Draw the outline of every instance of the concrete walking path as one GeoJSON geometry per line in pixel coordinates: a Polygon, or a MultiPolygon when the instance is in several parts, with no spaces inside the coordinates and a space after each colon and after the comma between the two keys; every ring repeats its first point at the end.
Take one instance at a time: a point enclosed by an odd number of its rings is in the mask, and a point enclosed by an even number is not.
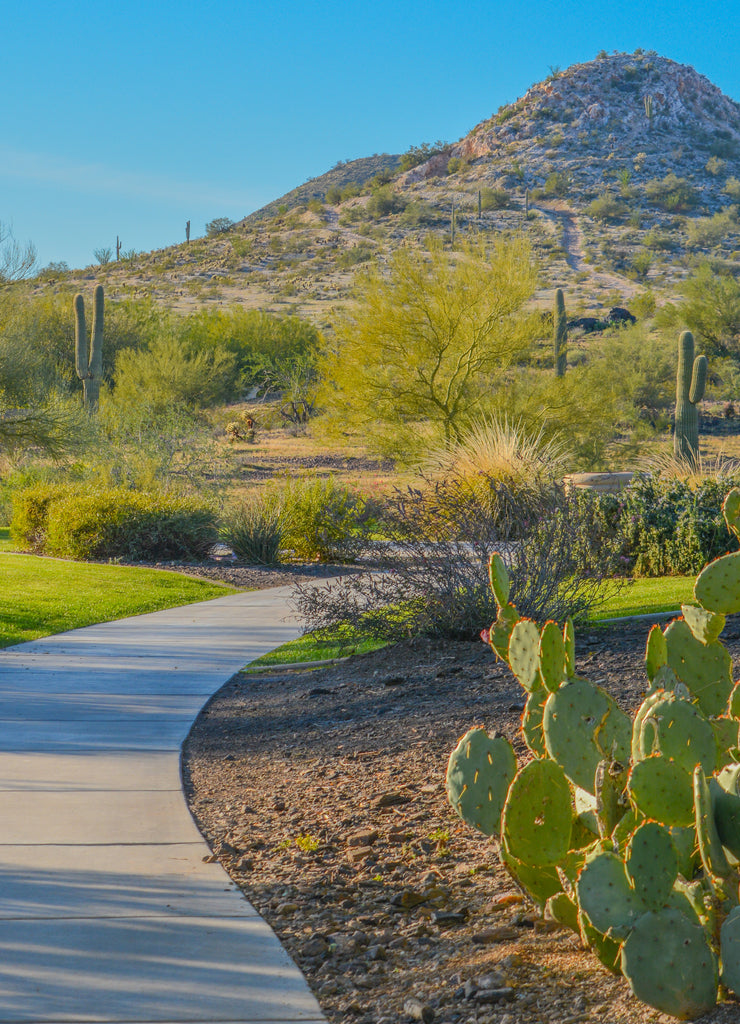
{"type": "Polygon", "coordinates": [[[288,587],[230,596],[199,604],[86,628],[0,651],[0,1024],[82,1022],[250,1024],[324,1021],[321,1011],[302,976],[265,922],[239,893],[219,865],[202,862],[208,850],[190,816],[180,785],[180,748],[197,713],[213,692],[244,664],[300,633],[297,623],[286,621],[288,587]]]}

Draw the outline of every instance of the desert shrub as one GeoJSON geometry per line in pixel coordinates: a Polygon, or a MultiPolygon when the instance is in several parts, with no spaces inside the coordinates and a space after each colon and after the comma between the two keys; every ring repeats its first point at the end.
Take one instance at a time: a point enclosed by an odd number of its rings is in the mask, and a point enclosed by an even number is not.
{"type": "Polygon", "coordinates": [[[162,493],[146,493],[117,488],[71,494],[52,501],[49,507],[45,549],[48,553],[76,559],[123,559],[132,561],[203,560],[217,539],[216,516],[212,509],[198,500],[162,493]]]}
{"type": "Polygon", "coordinates": [[[361,263],[369,261],[374,256],[374,249],[369,245],[360,243],[344,250],[340,254],[336,260],[336,265],[341,269],[349,269],[361,263]]]}
{"type": "Polygon", "coordinates": [[[570,187],[570,178],[567,172],[552,172],[546,179],[544,186],[544,196],[554,196],[563,197],[567,195],[570,187]]]}
{"type": "Polygon", "coordinates": [[[698,217],[688,223],[688,238],[690,244],[700,246],[714,245],[720,243],[732,231],[737,230],[737,226],[732,220],[727,210],[717,211],[712,217],[698,217]]]}
{"type": "Polygon", "coordinates": [[[368,215],[376,219],[391,214],[400,212],[404,209],[406,202],[403,197],[394,192],[388,185],[376,189],[370,197],[367,204],[366,209],[368,215]]]}
{"type": "Polygon", "coordinates": [[[286,523],[285,506],[279,494],[273,490],[250,496],[228,509],[224,517],[222,536],[224,541],[234,552],[239,560],[252,564],[274,565],[279,563],[286,523]]]}
{"type": "Polygon", "coordinates": [[[655,178],[648,181],[645,186],[646,197],[650,203],[666,211],[675,212],[688,210],[696,205],[698,198],[695,188],[684,178],[680,178],[673,172],[669,172],[664,178],[660,179],[655,178]]]}
{"type": "Polygon", "coordinates": [[[483,211],[490,210],[496,210],[506,208],[509,203],[509,194],[505,189],[495,188],[483,188],[481,191],[481,208],[483,211]]]}
{"type": "Polygon", "coordinates": [[[117,360],[113,391],[109,399],[118,410],[129,410],[136,406],[146,407],[155,416],[175,407],[191,408],[204,407],[235,397],[238,376],[236,356],[221,346],[199,351],[174,337],[164,337],[152,343],[148,349],[122,351],[117,360]]]}
{"type": "Polygon", "coordinates": [[[609,222],[621,219],[627,211],[626,205],[611,193],[607,192],[591,202],[586,208],[586,213],[593,219],[604,222],[609,222]]]}
{"type": "Polygon", "coordinates": [[[206,224],[205,228],[207,237],[212,238],[229,231],[234,225],[234,221],[227,217],[218,217],[206,224]]]}
{"type": "Polygon", "coordinates": [[[489,514],[490,500],[483,500],[462,481],[449,480],[394,493],[379,513],[380,528],[393,542],[378,548],[372,570],[349,575],[320,588],[297,585],[294,601],[310,630],[332,630],[340,623],[378,638],[393,640],[424,636],[472,639],[478,635],[481,622],[490,623],[496,616],[496,605],[489,586],[487,562],[493,550],[505,552],[513,576],[512,599],[525,615],[538,619],[586,614],[598,600],[602,581],[617,566],[618,542],[607,532],[598,548],[594,543],[590,495],[562,495],[555,509],[548,504],[523,539],[517,541],[524,512],[503,497],[496,503],[511,510],[508,521],[493,522],[489,514]]]}
{"type": "Polygon", "coordinates": [[[722,512],[722,503],[728,489],[739,481],[740,477],[722,476],[701,480],[692,484],[686,480],[640,475],[620,495],[617,503],[619,526],[623,539],[623,554],[627,560],[624,566],[638,576],[651,576],[695,574],[709,561],[739,546],[728,530],[722,512]]]}
{"type": "Polygon", "coordinates": [[[369,504],[361,497],[329,477],[297,480],[290,482],[282,492],[284,515],[284,544],[298,561],[349,562],[354,560],[367,545],[366,527],[372,514],[369,504]]]}
{"type": "Polygon", "coordinates": [[[417,227],[435,224],[439,219],[439,211],[431,204],[423,200],[409,202],[403,211],[398,221],[405,226],[412,227],[417,227]]]}
{"type": "Polygon", "coordinates": [[[12,495],[12,517],[10,523],[10,533],[12,540],[24,550],[40,552],[45,549],[50,510],[52,505],[74,493],[74,487],[60,482],[39,482],[15,491],[12,495]]]}
{"type": "Polygon", "coordinates": [[[728,178],[722,191],[732,199],[740,201],[740,180],[736,177],[732,176],[728,178]]]}

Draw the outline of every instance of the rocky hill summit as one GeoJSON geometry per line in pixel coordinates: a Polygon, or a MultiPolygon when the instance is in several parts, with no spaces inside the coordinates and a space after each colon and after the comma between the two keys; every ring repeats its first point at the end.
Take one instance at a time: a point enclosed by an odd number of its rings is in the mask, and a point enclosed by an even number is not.
{"type": "Polygon", "coordinates": [[[606,178],[609,167],[629,166],[636,179],[646,179],[669,168],[686,176],[696,175],[711,193],[723,182],[718,172],[740,168],[740,105],[694,69],[653,53],[638,51],[634,54],[603,54],[595,60],[552,73],[545,81],[535,84],[518,101],[505,105],[447,150],[401,176],[398,184],[410,184],[441,174],[451,157],[472,163],[485,161],[517,163],[533,185],[542,184],[554,165],[570,174],[574,186],[591,186],[596,169],[606,178]],[[707,170],[707,161],[714,157],[713,170],[707,170]]]}
{"type": "Polygon", "coordinates": [[[403,245],[420,245],[431,232],[453,246],[466,237],[520,230],[529,236],[541,268],[540,302],[550,304],[555,286],[568,288],[570,312],[590,313],[646,293],[648,307],[673,296],[682,279],[703,259],[734,274],[740,254],[740,106],[692,68],[640,49],[632,54],[599,54],[596,59],[552,74],[478,124],[458,142],[416,145],[400,156],[385,154],[342,163],[212,236],[86,271],[108,284],[108,294],[146,294],[175,307],[238,301],[252,307],[307,316],[323,325],[330,321],[330,307],[348,297],[357,269],[403,245]]]}

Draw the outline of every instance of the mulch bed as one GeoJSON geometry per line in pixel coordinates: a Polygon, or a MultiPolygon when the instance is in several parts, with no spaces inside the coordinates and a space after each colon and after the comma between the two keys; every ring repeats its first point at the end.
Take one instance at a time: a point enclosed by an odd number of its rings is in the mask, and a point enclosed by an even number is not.
{"type": "MultiPolygon", "coordinates": [[[[524,753],[518,734],[523,692],[507,668],[481,643],[443,643],[419,639],[318,670],[238,674],[215,695],[198,718],[184,748],[183,774],[190,808],[213,853],[274,930],[306,976],[329,1021],[374,1024],[419,1020],[458,1024],[577,1024],[637,1024],[673,1020],[636,1001],[624,980],[610,975],[570,932],[554,930],[520,894],[498,862],[495,844],[469,829],[449,807],[443,791],[447,757],[461,735],[474,723],[505,734],[524,753]]],[[[643,663],[646,624],[581,633],[578,638],[578,672],[603,685],[627,711],[634,711],[646,687],[643,663]]],[[[740,1020],[740,1004],[732,1000],[705,1017],[706,1024],[728,1024],[740,1020]]],[[[740,628],[733,622],[724,633],[733,656],[740,654],[740,628]]]]}

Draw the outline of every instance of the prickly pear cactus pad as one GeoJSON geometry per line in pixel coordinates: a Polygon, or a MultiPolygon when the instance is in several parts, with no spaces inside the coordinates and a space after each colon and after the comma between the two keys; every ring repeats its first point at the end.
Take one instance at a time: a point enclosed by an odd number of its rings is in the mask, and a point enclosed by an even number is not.
{"type": "Polygon", "coordinates": [[[555,622],[549,622],[544,625],[540,638],[539,651],[539,674],[544,685],[550,692],[555,692],[566,677],[566,652],[565,643],[559,627],[555,622]]]}
{"type": "Polygon", "coordinates": [[[721,943],[720,950],[722,965],[722,982],[736,994],[740,994],[740,907],[734,907],[721,926],[721,943]]]}
{"type": "Polygon", "coordinates": [[[699,922],[676,908],[669,907],[656,911],[650,911],[638,920],[622,947],[621,956],[622,971],[637,998],[664,1012],[684,1020],[704,1015],[715,1005],[718,982],[718,970],[717,959],[709,946],[705,932],[699,922]]]}
{"type": "Polygon", "coordinates": [[[508,659],[510,668],[523,688],[530,692],[542,686],[539,674],[539,656],[540,634],[535,621],[523,619],[517,622],[511,633],[508,649],[508,659]]]}
{"type": "Polygon", "coordinates": [[[517,769],[516,758],[509,742],[504,737],[490,737],[483,728],[474,728],[464,735],[450,757],[446,779],[446,787],[448,799],[462,819],[488,836],[499,834],[501,814],[508,791],[517,769]]]}
{"type": "Polygon", "coordinates": [[[489,577],[491,588],[499,608],[506,606],[509,600],[510,586],[509,577],[503,559],[500,554],[495,553],[491,555],[489,562],[489,577]]]}
{"type": "Polygon", "coordinates": [[[740,774],[740,765],[733,765],[725,768],[714,778],[710,780],[709,787],[717,833],[724,848],[729,851],[736,859],[740,860],[740,796],[737,785],[740,774]]]}
{"type": "Polygon", "coordinates": [[[734,487],[727,495],[723,504],[723,513],[728,529],[740,540],[740,490],[734,487]]]}
{"type": "Polygon", "coordinates": [[[546,689],[542,688],[529,694],[523,715],[521,724],[522,734],[529,749],[536,757],[546,757],[547,753],[544,740],[543,725],[544,706],[548,695],[546,689]]]}
{"type": "Polygon", "coordinates": [[[652,682],[658,670],[668,662],[668,649],[665,637],[659,625],[655,624],[650,630],[646,646],[646,655],[645,659],[648,678],[652,682]]]}
{"type": "Polygon", "coordinates": [[[740,552],[735,552],[716,559],[705,567],[697,578],[694,588],[695,599],[704,608],[715,613],[732,614],[740,611],[740,552]]]}
{"type": "Polygon", "coordinates": [[[684,604],[681,609],[683,617],[695,638],[705,645],[717,640],[725,626],[726,618],[723,614],[711,612],[693,605],[684,604]]]}
{"type": "Polygon", "coordinates": [[[511,784],[502,817],[502,834],[508,853],[528,865],[556,865],[566,857],[570,848],[572,809],[570,788],[563,770],[550,760],[534,760],[521,769],[511,784]]]}
{"type": "Polygon", "coordinates": [[[690,700],[680,697],[673,693],[659,694],[659,699],[652,704],[645,717],[641,721],[637,745],[637,759],[641,760],[655,753],[674,761],[686,771],[691,773],[697,764],[701,765],[705,772],[711,774],[717,766],[717,749],[714,733],[709,722],[690,700]]]}
{"type": "Polygon", "coordinates": [[[731,869],[722,845],[714,816],[710,789],[701,766],[697,764],[694,774],[695,823],[700,855],[709,880],[725,878],[730,875],[731,869]]]}
{"type": "MultiPolygon", "coordinates": [[[[688,623],[682,620],[674,620],[664,632],[668,650],[668,663],[678,679],[685,685],[705,715],[720,715],[725,709],[733,687],[731,658],[726,649],[717,641],[703,642],[695,637],[688,623]]],[[[718,616],[715,620],[724,623],[724,616],[718,616]]]]}
{"type": "Polygon", "coordinates": [[[637,899],[646,909],[658,910],[668,902],[678,874],[678,856],[668,830],[655,822],[646,822],[637,828],[629,840],[626,853],[626,871],[637,899]]]}
{"type": "Polygon", "coordinates": [[[646,908],[631,887],[622,859],[614,853],[600,852],[587,861],[577,881],[578,904],[590,922],[599,932],[612,938],[624,939],[636,922],[645,912],[646,908]]]}
{"type": "Polygon", "coordinates": [[[595,771],[603,757],[628,757],[630,729],[628,717],[617,708],[605,692],[584,679],[574,678],[562,684],[556,693],[551,694],[545,706],[543,728],[547,752],[552,759],[562,766],[570,781],[591,793],[595,792],[595,771]]]}
{"type": "Polygon", "coordinates": [[[691,826],[694,820],[694,804],[692,776],[675,762],[658,755],[649,757],[633,766],[630,773],[627,786],[628,794],[633,807],[646,817],[667,826],[691,826]]]}

